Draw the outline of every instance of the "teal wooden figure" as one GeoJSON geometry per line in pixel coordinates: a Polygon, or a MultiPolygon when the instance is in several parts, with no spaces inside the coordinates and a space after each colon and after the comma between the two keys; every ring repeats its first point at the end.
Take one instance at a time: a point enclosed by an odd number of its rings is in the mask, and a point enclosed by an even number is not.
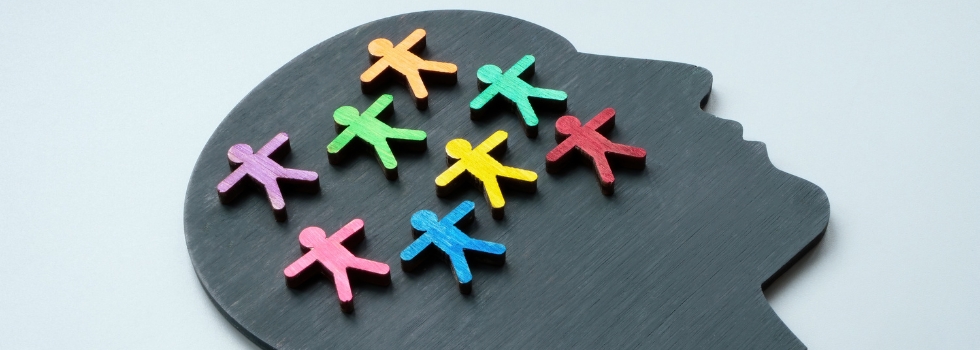
{"type": "Polygon", "coordinates": [[[533,138],[537,136],[537,128],[539,120],[532,104],[559,112],[565,111],[567,107],[567,94],[562,91],[534,87],[527,82],[534,73],[535,57],[527,54],[505,72],[499,67],[491,64],[485,65],[477,70],[478,87],[482,92],[470,103],[471,119],[476,120],[483,118],[485,106],[498,96],[502,96],[515,106],[524,121],[524,129],[527,136],[533,138]]]}
{"type": "Polygon", "coordinates": [[[426,151],[426,132],[419,130],[392,128],[382,120],[393,114],[392,102],[394,98],[388,94],[384,94],[362,113],[352,106],[343,106],[334,111],[334,118],[339,135],[327,145],[329,163],[336,165],[346,159],[351,148],[350,144],[355,138],[359,138],[374,149],[377,159],[382,166],[385,176],[390,180],[396,180],[398,176],[397,167],[398,163],[388,142],[400,149],[416,151],[426,151]]]}

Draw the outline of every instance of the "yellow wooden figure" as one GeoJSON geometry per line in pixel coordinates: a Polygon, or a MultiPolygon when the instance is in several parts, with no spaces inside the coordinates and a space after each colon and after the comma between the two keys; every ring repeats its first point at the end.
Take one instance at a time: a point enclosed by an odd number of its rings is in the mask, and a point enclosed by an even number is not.
{"type": "Polygon", "coordinates": [[[435,179],[437,190],[437,195],[441,197],[449,194],[459,185],[462,172],[468,172],[474,180],[483,186],[486,199],[490,203],[492,217],[499,220],[503,218],[505,202],[498,179],[509,188],[516,188],[531,193],[536,191],[537,174],[532,171],[505,166],[496,160],[493,156],[499,156],[506,152],[508,134],[502,130],[498,130],[475,148],[465,139],[454,139],[447,143],[446,150],[450,166],[435,179]]]}

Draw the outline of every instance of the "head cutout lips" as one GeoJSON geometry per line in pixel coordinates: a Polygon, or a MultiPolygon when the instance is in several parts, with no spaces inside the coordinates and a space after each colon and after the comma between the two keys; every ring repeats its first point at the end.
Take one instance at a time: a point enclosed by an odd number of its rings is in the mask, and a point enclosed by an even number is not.
{"type": "MultiPolygon", "coordinates": [[[[773,312],[761,291],[820,240],[829,220],[827,195],[816,185],[774,168],[762,143],[743,140],[739,123],[712,116],[701,109],[711,90],[712,76],[706,69],[688,64],[579,53],[565,38],[535,24],[502,15],[469,11],[430,11],[390,17],[357,27],[320,43],[286,64],[249,93],[218,127],[200,155],[189,184],[185,205],[185,233],[190,256],[202,286],[218,309],[250,339],[264,348],[508,348],[801,349],[806,348],[773,312]],[[399,253],[413,242],[413,213],[448,213],[465,201],[473,201],[475,221],[458,229],[471,237],[507,245],[505,265],[472,264],[472,293],[461,295],[444,262],[426,261],[410,272],[393,269],[390,287],[354,282],[355,312],[338,313],[335,288],[330,278],[318,278],[297,289],[283,283],[283,269],[302,255],[297,242],[305,227],[338,228],[358,217],[365,222],[364,241],[350,252],[394,267],[401,263],[399,253]],[[368,157],[353,157],[337,164],[328,163],[326,145],[338,136],[333,113],[343,106],[370,106],[383,94],[391,94],[394,107],[392,126],[425,131],[429,148],[423,152],[398,153],[398,180],[377,176],[378,162],[368,157]],[[262,191],[244,191],[228,205],[220,201],[214,187],[229,175],[229,147],[238,144],[259,146],[281,131],[289,134],[290,151],[277,164],[319,174],[319,193],[288,194],[289,219],[279,223],[269,215],[269,202],[262,191]],[[440,198],[432,181],[447,168],[445,145],[456,138],[477,143],[499,130],[510,133],[505,153],[492,155],[504,164],[538,173],[536,192],[506,191],[507,216],[495,221],[479,187],[465,185],[440,198]],[[560,172],[546,172],[546,154],[557,146],[555,123],[564,115],[578,116],[577,128],[608,107],[615,110],[615,127],[600,131],[611,141],[645,150],[644,167],[615,167],[615,193],[603,194],[592,166],[573,165],[560,172]],[[423,58],[456,64],[458,85],[427,85],[427,109],[420,109],[413,91],[399,84],[380,85],[365,94],[360,87],[360,75],[372,66],[368,45],[380,37],[398,41],[421,28],[425,36],[423,58]],[[479,120],[471,119],[470,102],[480,94],[478,71],[486,65],[508,68],[526,55],[534,55],[534,73],[528,84],[567,93],[566,109],[535,109],[538,138],[526,137],[521,115],[511,109],[489,108],[479,120]]],[[[357,108],[343,115],[358,116],[357,108]]]]}

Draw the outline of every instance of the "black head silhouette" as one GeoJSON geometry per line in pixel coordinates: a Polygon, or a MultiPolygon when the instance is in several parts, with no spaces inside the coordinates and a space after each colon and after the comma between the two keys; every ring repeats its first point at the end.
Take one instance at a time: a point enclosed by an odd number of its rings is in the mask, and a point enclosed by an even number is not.
{"type": "Polygon", "coordinates": [[[436,11],[401,15],[372,22],[335,36],[299,55],[254,89],[226,118],[203,149],[188,188],[185,213],[186,238],[192,262],[205,290],[224,315],[256,343],[267,348],[504,348],[800,349],[804,346],[771,310],[761,290],[820,239],[830,217],[828,199],[820,187],[774,168],[762,143],[743,141],[740,124],[708,114],[701,109],[711,90],[712,76],[705,68],[680,63],[603,56],[578,52],[565,38],[532,23],[488,12],[436,11]],[[371,156],[357,157],[338,166],[328,164],[325,146],[337,136],[332,116],[338,106],[368,107],[378,96],[362,94],[358,77],[370,64],[367,44],[381,37],[397,42],[419,27],[427,31],[427,44],[421,58],[454,63],[459,67],[457,86],[430,85],[429,108],[419,112],[407,87],[393,83],[376,92],[394,95],[393,127],[425,130],[430,148],[424,153],[398,153],[400,179],[388,182],[371,156]],[[318,226],[330,233],[356,217],[365,220],[365,241],[353,250],[355,255],[393,265],[391,288],[354,284],[356,313],[343,315],[336,307],[336,294],[329,277],[295,290],[283,283],[283,268],[302,254],[297,236],[305,226],[318,226]],[[460,295],[449,267],[437,260],[413,273],[398,271],[399,253],[414,240],[410,218],[419,210],[430,210],[441,217],[465,199],[476,202],[475,222],[462,229],[473,238],[499,242],[508,248],[504,267],[473,266],[473,294],[460,295]],[[322,190],[317,195],[287,194],[290,216],[287,222],[275,223],[260,191],[248,191],[233,205],[220,204],[214,186],[229,173],[225,151],[235,143],[258,145],[282,130],[291,136],[292,153],[280,164],[319,172],[322,190]],[[510,133],[505,153],[493,155],[503,164],[538,172],[536,194],[504,189],[507,211],[503,220],[491,219],[489,206],[477,186],[462,186],[447,197],[436,197],[434,179],[447,168],[445,144],[459,137],[476,145],[498,129],[510,133]],[[602,195],[591,166],[575,164],[560,174],[545,173],[545,155],[555,147],[555,122],[563,115],[574,115],[584,123],[610,106],[617,112],[609,140],[646,149],[645,169],[614,168],[616,188],[614,195],[602,195]],[[477,69],[490,63],[505,69],[525,55],[535,55],[535,72],[529,84],[568,93],[567,111],[541,110],[538,138],[525,137],[520,115],[500,104],[477,121],[470,120],[469,102],[478,95],[477,69]]]}

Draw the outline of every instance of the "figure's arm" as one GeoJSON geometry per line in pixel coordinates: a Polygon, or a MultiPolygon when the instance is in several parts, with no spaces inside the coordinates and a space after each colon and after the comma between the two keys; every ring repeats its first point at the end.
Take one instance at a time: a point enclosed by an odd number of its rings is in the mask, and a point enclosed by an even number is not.
{"type": "Polygon", "coordinates": [[[474,152],[485,154],[489,153],[496,149],[500,146],[506,147],[506,143],[508,135],[504,130],[498,130],[480,144],[474,148],[474,152]]]}
{"type": "Polygon", "coordinates": [[[546,163],[551,163],[560,161],[576,146],[571,139],[566,139],[553,149],[547,153],[546,158],[546,163]]]}
{"type": "Polygon", "coordinates": [[[335,154],[341,151],[356,135],[356,134],[350,126],[342,132],[333,140],[328,144],[327,149],[328,153],[335,154]]]}
{"type": "Polygon", "coordinates": [[[534,56],[530,55],[525,55],[516,63],[505,73],[507,75],[520,77],[526,79],[531,76],[534,72],[534,66],[535,60],[534,56]]]}
{"type": "Polygon", "coordinates": [[[217,187],[219,194],[224,194],[231,190],[231,188],[237,184],[247,173],[243,168],[244,167],[240,167],[235,170],[219,183],[217,187]]]}
{"type": "Polygon", "coordinates": [[[285,277],[288,279],[293,279],[300,275],[303,271],[315,262],[316,262],[316,258],[312,252],[308,252],[288,266],[284,270],[285,277]]]}
{"type": "Polygon", "coordinates": [[[342,243],[353,236],[358,235],[363,235],[364,229],[364,224],[363,220],[359,219],[354,219],[330,236],[329,239],[334,240],[339,243],[342,243]]]}
{"type": "Polygon", "coordinates": [[[474,202],[470,201],[464,201],[455,208],[441,220],[446,223],[455,224],[464,220],[467,216],[472,215],[474,210],[475,206],[474,202]]]}
{"type": "Polygon", "coordinates": [[[611,129],[614,125],[615,119],[615,110],[612,108],[606,108],[598,114],[585,124],[585,127],[601,132],[611,129]]]}
{"type": "Polygon", "coordinates": [[[398,44],[395,47],[396,50],[399,49],[415,52],[419,51],[425,47],[425,41],[426,33],[424,29],[419,28],[414,31],[398,44]]]}
{"type": "Polygon", "coordinates": [[[268,142],[260,149],[256,153],[264,156],[272,158],[272,155],[281,151],[289,151],[289,140],[288,136],[285,132],[281,132],[268,142]]]}
{"type": "Polygon", "coordinates": [[[364,71],[360,77],[361,83],[370,83],[388,68],[389,66],[386,59],[382,58],[376,62],[369,67],[366,71],[364,71]]]}
{"type": "Polygon", "coordinates": [[[492,85],[490,85],[485,89],[475,98],[471,101],[470,106],[471,109],[482,109],[488,102],[492,100],[495,95],[497,95],[499,89],[492,85]]]}
{"type": "Polygon", "coordinates": [[[364,111],[363,116],[370,116],[376,118],[383,113],[386,108],[391,104],[393,100],[393,96],[389,94],[383,94],[370,106],[364,111]]]}
{"type": "Polygon", "coordinates": [[[444,187],[448,185],[455,179],[462,174],[462,172],[466,170],[462,162],[457,162],[448,168],[435,179],[436,185],[440,187],[444,187]]]}
{"type": "Polygon", "coordinates": [[[432,241],[428,234],[423,234],[411,244],[400,253],[400,257],[403,262],[407,262],[413,260],[432,243],[432,241]]]}

